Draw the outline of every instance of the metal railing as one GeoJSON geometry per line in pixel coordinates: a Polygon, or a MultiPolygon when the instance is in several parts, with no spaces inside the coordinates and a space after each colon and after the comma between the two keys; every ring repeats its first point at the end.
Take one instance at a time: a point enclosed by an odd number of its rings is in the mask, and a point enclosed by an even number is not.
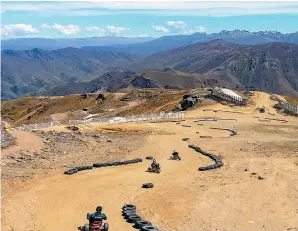
{"type": "MultiPolygon", "coordinates": [[[[82,124],[97,123],[102,123],[113,124],[124,123],[135,122],[153,120],[172,118],[182,118],[186,117],[184,112],[179,112],[175,113],[171,112],[169,113],[165,113],[161,112],[161,113],[145,115],[139,115],[123,117],[100,118],[92,118],[85,120],[69,120],[68,123],[70,125],[82,124]]],[[[61,125],[61,121],[51,121],[51,122],[22,125],[18,127],[10,128],[10,131],[25,131],[43,128],[61,125]]]]}
{"type": "Polygon", "coordinates": [[[50,121],[52,122],[38,123],[34,124],[22,125],[18,127],[10,128],[10,131],[25,131],[37,129],[49,127],[53,126],[57,126],[61,124],[61,122],[59,121],[50,121]]]}
{"type": "Polygon", "coordinates": [[[298,106],[297,106],[286,102],[280,101],[278,103],[278,108],[284,109],[286,111],[291,113],[295,115],[298,115],[298,106]]]}
{"type": "Polygon", "coordinates": [[[228,102],[230,102],[242,105],[247,105],[248,103],[248,99],[240,96],[228,94],[223,92],[220,88],[214,88],[212,92],[212,96],[213,95],[219,98],[228,102]]]}
{"type": "Polygon", "coordinates": [[[102,118],[93,118],[86,120],[69,120],[69,124],[72,125],[76,124],[97,123],[106,123],[110,124],[125,123],[143,121],[154,120],[172,118],[183,118],[185,117],[185,113],[183,112],[179,112],[175,113],[169,112],[171,113],[161,113],[145,115],[139,115],[123,117],[102,118]]]}

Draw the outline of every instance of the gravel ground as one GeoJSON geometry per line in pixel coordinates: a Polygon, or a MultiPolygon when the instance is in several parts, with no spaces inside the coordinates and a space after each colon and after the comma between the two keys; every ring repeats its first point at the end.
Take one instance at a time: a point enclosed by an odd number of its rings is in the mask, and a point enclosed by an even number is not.
{"type": "Polygon", "coordinates": [[[131,152],[141,146],[146,136],[143,134],[130,135],[122,134],[111,134],[89,133],[82,133],[78,131],[74,132],[40,131],[32,131],[36,136],[40,137],[43,143],[42,147],[32,150],[24,150],[8,152],[2,160],[3,169],[2,174],[2,179],[24,179],[39,174],[49,173],[56,169],[61,169],[61,171],[78,166],[85,165],[91,165],[97,162],[115,161],[128,160],[131,152]]]}
{"type": "Polygon", "coordinates": [[[13,145],[14,141],[13,137],[8,133],[5,131],[3,126],[0,126],[1,134],[1,148],[6,148],[12,145],[13,145]]]}

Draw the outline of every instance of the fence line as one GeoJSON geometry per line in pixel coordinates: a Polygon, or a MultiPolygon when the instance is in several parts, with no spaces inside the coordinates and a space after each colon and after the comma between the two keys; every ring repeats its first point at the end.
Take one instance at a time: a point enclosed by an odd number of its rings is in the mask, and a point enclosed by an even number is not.
{"type": "Polygon", "coordinates": [[[78,124],[95,123],[93,122],[101,123],[116,124],[121,123],[125,123],[143,121],[154,120],[170,118],[183,118],[185,117],[185,113],[183,112],[179,112],[177,113],[162,113],[145,115],[141,115],[122,117],[102,118],[103,119],[97,118],[93,118],[86,120],[69,120],[69,124],[72,125],[78,124]]]}
{"type": "Polygon", "coordinates": [[[61,124],[61,122],[59,121],[52,121],[50,122],[34,124],[22,125],[18,127],[12,128],[10,128],[10,131],[24,131],[43,128],[54,126],[57,126],[61,124]]]}
{"type": "Polygon", "coordinates": [[[219,98],[228,102],[231,102],[242,105],[247,105],[248,101],[248,99],[240,96],[228,94],[223,92],[220,88],[214,88],[212,92],[212,96],[213,95],[219,98]]]}
{"type": "Polygon", "coordinates": [[[285,110],[286,111],[295,114],[293,115],[298,115],[298,106],[285,102],[281,101],[278,102],[278,107],[285,110]]]}
{"type": "MultiPolygon", "coordinates": [[[[172,112],[168,113],[161,112],[161,113],[146,115],[139,115],[123,117],[119,117],[103,118],[102,119],[98,118],[92,118],[85,120],[69,120],[68,123],[70,125],[82,124],[97,123],[105,123],[112,124],[125,123],[143,121],[154,120],[170,118],[182,118],[186,117],[184,112],[170,113],[172,112]]],[[[49,122],[36,124],[22,125],[18,127],[12,128],[11,127],[10,131],[25,131],[43,128],[61,125],[61,121],[53,121],[49,122]]]]}

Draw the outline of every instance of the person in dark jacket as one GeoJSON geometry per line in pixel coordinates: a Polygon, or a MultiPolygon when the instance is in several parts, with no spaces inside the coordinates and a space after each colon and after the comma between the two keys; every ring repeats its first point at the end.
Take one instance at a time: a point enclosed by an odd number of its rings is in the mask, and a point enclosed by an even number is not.
{"type": "Polygon", "coordinates": [[[92,225],[94,221],[98,221],[107,220],[107,216],[103,213],[102,212],[102,208],[103,207],[99,206],[96,208],[96,212],[92,214],[88,213],[87,216],[88,221],[89,219],[89,224],[92,225]]]}

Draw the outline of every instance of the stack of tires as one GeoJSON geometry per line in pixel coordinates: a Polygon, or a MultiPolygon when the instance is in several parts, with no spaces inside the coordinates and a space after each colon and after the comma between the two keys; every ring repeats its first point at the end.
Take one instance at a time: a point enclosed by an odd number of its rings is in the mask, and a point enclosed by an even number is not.
{"type": "Polygon", "coordinates": [[[151,222],[143,220],[138,214],[137,216],[136,207],[136,206],[132,204],[125,204],[122,208],[122,215],[127,222],[130,223],[134,224],[133,227],[142,231],[160,231],[155,227],[153,227],[151,222]]]}

